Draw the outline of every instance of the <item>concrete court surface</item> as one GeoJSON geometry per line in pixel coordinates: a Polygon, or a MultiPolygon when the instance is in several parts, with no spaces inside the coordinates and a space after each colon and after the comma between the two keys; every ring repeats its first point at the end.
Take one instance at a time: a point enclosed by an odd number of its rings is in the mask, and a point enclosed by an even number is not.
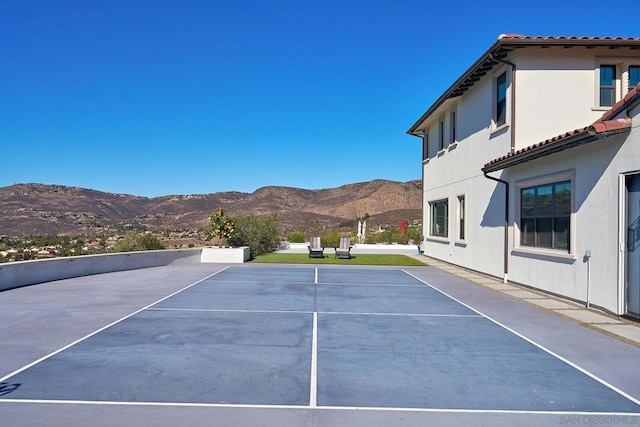
{"type": "Polygon", "coordinates": [[[57,281],[0,293],[0,419],[14,425],[264,425],[311,426],[376,425],[640,425],[640,378],[638,364],[640,349],[430,267],[338,267],[193,264],[145,269],[57,281]]]}

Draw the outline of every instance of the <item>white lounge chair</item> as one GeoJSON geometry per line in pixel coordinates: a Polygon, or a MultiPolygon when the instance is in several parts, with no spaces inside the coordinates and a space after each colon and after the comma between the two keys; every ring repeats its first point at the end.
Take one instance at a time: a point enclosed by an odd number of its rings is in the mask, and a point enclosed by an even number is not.
{"type": "Polygon", "coordinates": [[[321,240],[320,237],[312,237],[310,243],[308,247],[309,251],[309,258],[324,258],[324,248],[321,244],[321,240]]]}
{"type": "Polygon", "coordinates": [[[335,258],[343,258],[350,259],[351,257],[350,250],[352,247],[350,244],[350,238],[348,237],[342,237],[340,240],[340,246],[339,248],[335,248],[335,258]]]}

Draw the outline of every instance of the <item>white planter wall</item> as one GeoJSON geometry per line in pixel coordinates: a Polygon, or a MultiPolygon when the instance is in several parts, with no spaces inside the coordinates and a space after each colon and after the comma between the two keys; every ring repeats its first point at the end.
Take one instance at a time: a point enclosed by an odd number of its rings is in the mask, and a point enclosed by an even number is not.
{"type": "Polygon", "coordinates": [[[200,261],[204,263],[243,263],[250,259],[250,248],[246,246],[244,247],[223,248],[215,247],[208,247],[202,248],[201,259],[200,261]]]}

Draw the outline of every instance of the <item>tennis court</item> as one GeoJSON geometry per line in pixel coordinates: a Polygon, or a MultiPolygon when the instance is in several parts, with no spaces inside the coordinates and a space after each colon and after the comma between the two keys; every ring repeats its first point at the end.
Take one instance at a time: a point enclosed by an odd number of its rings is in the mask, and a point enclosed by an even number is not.
{"type": "MultiPolygon", "coordinates": [[[[636,389],[614,383],[588,366],[561,355],[563,343],[556,349],[516,330],[481,310],[503,304],[503,314],[514,309],[494,295],[429,268],[276,266],[240,266],[221,267],[201,266],[188,270],[191,283],[178,287],[188,267],[155,268],[153,278],[144,272],[99,276],[129,281],[145,279],[145,290],[159,282],[175,282],[174,286],[157,290],[156,299],[94,329],[10,371],[0,370],[0,417],[20,418],[28,414],[66,414],[72,420],[104,413],[93,425],[108,425],[116,413],[126,417],[154,418],[187,420],[213,416],[222,424],[288,425],[342,425],[346,422],[419,425],[429,421],[463,419],[466,425],[487,422],[487,417],[507,426],[516,416],[521,424],[584,422],[594,417],[635,425],[640,424],[640,403],[636,389]],[[448,290],[461,293],[456,298],[448,290]]],[[[607,337],[597,337],[624,359],[638,357],[638,350],[607,337]]],[[[594,340],[593,331],[579,331],[576,325],[565,325],[572,338],[566,338],[570,348],[576,333],[585,334],[581,339],[594,340]]],[[[543,329],[562,319],[549,319],[527,307],[520,316],[541,316],[543,329]]],[[[55,292],[55,286],[46,284],[15,291],[33,297],[40,286],[46,292],[55,292]]],[[[82,293],[82,282],[99,279],[79,278],[66,281],[69,287],[82,293]]],[[[73,323],[73,314],[59,312],[64,322],[73,323]]],[[[98,282],[89,288],[98,293],[98,282]]]]}

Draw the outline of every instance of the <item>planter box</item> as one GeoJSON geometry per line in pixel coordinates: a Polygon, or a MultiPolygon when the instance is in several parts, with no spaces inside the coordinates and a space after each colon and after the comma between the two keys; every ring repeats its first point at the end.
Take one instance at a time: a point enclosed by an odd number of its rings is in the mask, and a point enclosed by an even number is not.
{"type": "Polygon", "coordinates": [[[202,248],[201,259],[201,263],[243,263],[250,259],[250,249],[247,245],[243,247],[231,247],[227,248],[213,247],[206,247],[202,248]]]}

